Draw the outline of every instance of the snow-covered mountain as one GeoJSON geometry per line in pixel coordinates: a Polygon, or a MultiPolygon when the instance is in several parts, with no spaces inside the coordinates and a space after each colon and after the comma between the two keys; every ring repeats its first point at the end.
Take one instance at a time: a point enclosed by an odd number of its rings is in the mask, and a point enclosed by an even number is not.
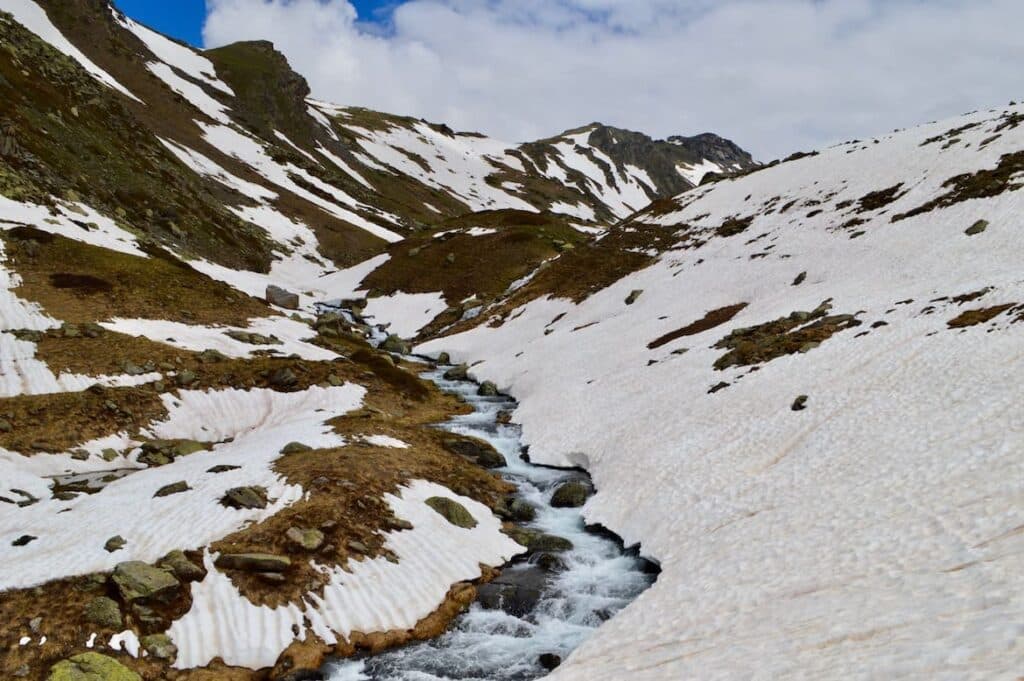
{"type": "MultiPolygon", "coordinates": [[[[498,568],[527,551],[546,584],[563,579],[589,595],[589,618],[537,628],[514,618],[524,637],[557,630],[565,653],[630,599],[614,592],[630,558],[616,549],[603,564],[582,560],[548,529],[572,526],[578,544],[588,544],[574,510],[552,512],[559,473],[548,472],[529,503],[492,470],[518,453],[518,423],[533,463],[587,469],[596,487],[581,512],[661,564],[657,582],[564,660],[541,648],[512,664],[485,645],[505,671],[556,679],[1017,678],[1021,661],[1024,435],[1015,411],[1024,400],[1024,192],[1024,105],[1013,104],[759,166],[735,144],[709,133],[662,140],[596,123],[536,142],[513,144],[423,121],[320,101],[269,42],[249,42],[198,52],[128,19],[103,0],[0,0],[0,611],[0,672],[7,678],[300,679],[317,673],[326,656],[377,652],[440,634],[479,594],[521,597],[537,585],[498,579],[498,568]],[[483,384],[474,411],[418,375],[425,367],[407,358],[410,343],[429,357],[447,353],[483,384]],[[447,432],[434,425],[455,415],[493,428],[447,432]],[[513,414],[494,398],[497,389],[520,400],[513,414]]],[[[507,637],[508,622],[486,609],[483,630],[507,637]]]]}

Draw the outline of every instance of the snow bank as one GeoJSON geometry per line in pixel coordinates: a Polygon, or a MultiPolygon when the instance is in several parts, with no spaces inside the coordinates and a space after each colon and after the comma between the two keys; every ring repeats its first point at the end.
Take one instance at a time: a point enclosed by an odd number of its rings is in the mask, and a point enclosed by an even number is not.
{"type": "Polygon", "coordinates": [[[995,167],[1003,154],[1024,150],[1024,127],[1003,126],[1003,111],[982,113],[835,149],[682,195],[683,210],[656,218],[668,231],[687,224],[707,229],[702,249],[668,251],[658,262],[580,303],[546,299],[532,302],[497,329],[485,326],[417,348],[424,352],[450,351],[456,361],[485,360],[473,370],[521,400],[516,416],[535,462],[589,467],[599,492],[584,508],[588,520],[609,526],[659,560],[664,570],[656,585],[601,629],[550,677],[558,680],[796,678],[1016,678],[1024,651],[1020,625],[1024,612],[1024,508],[1019,481],[1024,479],[1024,428],[1016,414],[1024,399],[1024,326],[1007,315],[965,331],[949,330],[947,322],[967,309],[1024,301],[1020,254],[1024,191],[1009,191],[893,222],[892,217],[950,191],[943,184],[952,176],[995,167]],[[813,308],[828,298],[836,313],[856,313],[864,325],[838,334],[809,352],[777,358],[751,373],[748,368],[712,369],[725,351],[710,347],[731,331],[813,308]],[[649,350],[650,341],[702,318],[708,311],[743,302],[749,305],[727,323],[649,350]],[[887,206],[856,213],[860,197],[901,184],[906,193],[887,206]],[[724,238],[711,232],[728,218],[750,216],[754,220],[742,234],[724,238]],[[925,143],[932,137],[974,122],[953,144],[925,143]],[[991,288],[975,301],[959,304],[948,297],[991,288]],[[968,236],[964,231],[981,218],[991,223],[983,234],[968,236]],[[798,395],[808,395],[807,409],[790,409],[798,395]],[[631,306],[623,302],[635,288],[645,291],[631,306]],[[853,216],[865,222],[844,229],[853,216]],[[709,395],[719,381],[731,385],[709,395]]]}
{"type": "Polygon", "coordinates": [[[175,666],[181,670],[205,665],[218,656],[228,664],[253,668],[272,667],[281,652],[294,640],[293,626],[306,635],[306,620],[312,624],[312,632],[331,645],[354,632],[367,633],[409,629],[436,609],[454,583],[480,577],[480,564],[501,565],[524,549],[501,532],[501,521],[484,505],[430,482],[417,479],[385,499],[397,517],[413,524],[413,530],[388,532],[384,546],[399,558],[395,564],[382,557],[349,562],[345,569],[321,567],[329,579],[322,596],[310,593],[301,606],[293,604],[276,608],[254,605],[238,592],[228,577],[213,568],[213,556],[206,556],[208,575],[202,582],[192,584],[192,610],[174,623],[168,632],[180,650],[175,666]],[[429,497],[448,497],[462,504],[478,522],[474,529],[464,529],[453,525],[424,503],[429,497]]]}
{"type": "Polygon", "coordinates": [[[426,293],[412,294],[399,292],[390,296],[369,298],[363,315],[377,324],[389,324],[388,331],[403,338],[411,338],[448,307],[442,293],[426,293]]]}
{"type": "MultiPolygon", "coordinates": [[[[146,469],[128,461],[127,465],[140,469],[107,485],[100,492],[66,501],[48,498],[48,476],[96,470],[96,461],[74,462],[68,454],[25,457],[0,450],[0,470],[11,473],[30,490],[42,491],[39,503],[20,508],[7,505],[0,517],[0,590],[29,587],[62,577],[111,570],[117,563],[128,560],[155,561],[174,549],[199,549],[249,524],[271,516],[303,496],[302,487],[288,484],[271,469],[283,446],[297,440],[316,448],[339,447],[346,442],[324,422],[359,407],[366,389],[349,384],[331,388],[312,388],[296,393],[280,393],[270,390],[182,391],[179,399],[169,394],[162,395],[170,417],[150,428],[149,435],[156,438],[197,440],[216,443],[212,450],[177,458],[170,464],[146,469]],[[253,485],[265,487],[272,502],[265,509],[237,510],[218,503],[228,489],[253,485]],[[154,498],[154,493],[165,485],[185,480],[190,488],[187,492],[154,498]],[[116,534],[128,541],[124,549],[109,554],[104,548],[105,541],[116,534]],[[39,537],[25,546],[13,546],[12,541],[25,534],[39,537]],[[233,465],[239,468],[221,473],[208,472],[215,465],[233,465]]],[[[125,468],[125,461],[108,464],[111,469],[125,468]]]]}

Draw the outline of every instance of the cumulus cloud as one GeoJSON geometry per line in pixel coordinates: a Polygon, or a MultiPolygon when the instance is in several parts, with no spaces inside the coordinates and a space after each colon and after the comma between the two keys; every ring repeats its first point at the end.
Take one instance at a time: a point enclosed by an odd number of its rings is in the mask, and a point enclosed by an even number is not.
{"type": "Polygon", "coordinates": [[[511,140],[537,139],[596,120],[661,136],[712,131],[729,137],[764,159],[988,106],[1024,96],[1024,45],[1019,30],[1024,24],[1024,3],[1019,0],[409,0],[394,7],[385,28],[364,23],[348,0],[207,0],[209,13],[203,36],[208,47],[256,37],[272,40],[309,81],[315,96],[331,101],[412,115],[511,140]]]}

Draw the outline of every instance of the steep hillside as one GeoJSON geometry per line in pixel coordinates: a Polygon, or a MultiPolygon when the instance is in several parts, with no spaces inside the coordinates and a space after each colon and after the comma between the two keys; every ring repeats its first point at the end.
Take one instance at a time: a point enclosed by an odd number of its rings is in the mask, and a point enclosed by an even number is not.
{"type": "Polygon", "coordinates": [[[1024,280],[1020,271],[1024,233],[1024,107],[1016,105],[839,146],[736,178],[711,183],[659,204],[594,244],[557,259],[504,302],[482,311],[468,332],[427,342],[421,352],[445,351],[521,399],[516,414],[534,462],[588,467],[599,490],[584,511],[589,520],[617,530],[659,559],[664,571],[656,585],[582,647],[552,679],[807,678],[1014,678],[1024,653],[1016,627],[1024,610],[1019,578],[1024,562],[1024,515],[1019,482],[1024,474],[1024,434],[1012,414],[1024,398],[1024,280]],[[618,248],[602,243],[631,235],[648,246],[627,276],[594,267],[618,248]]]}
{"type": "Polygon", "coordinates": [[[325,660],[400,649],[401,664],[430,656],[435,676],[563,679],[1014,678],[1021,672],[1024,556],[1024,436],[1016,413],[1024,400],[1024,105],[1002,107],[760,166],[733,143],[711,134],[660,140],[598,123],[518,146],[412,118],[321,102],[270,43],[257,41],[197,52],[128,19],[103,0],[0,0],[0,677],[63,681],[80,678],[264,681],[395,679],[387,667],[325,668],[325,660]],[[655,586],[633,601],[654,579],[639,551],[663,568],[655,586]],[[626,539],[584,529],[580,514],[626,539]]]}

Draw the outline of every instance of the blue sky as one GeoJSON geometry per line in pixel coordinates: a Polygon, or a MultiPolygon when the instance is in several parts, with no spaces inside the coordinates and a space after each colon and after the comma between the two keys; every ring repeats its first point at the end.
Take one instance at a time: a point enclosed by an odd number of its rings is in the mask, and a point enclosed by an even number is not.
{"type": "MultiPolygon", "coordinates": [[[[114,0],[117,7],[132,18],[173,37],[198,47],[202,45],[202,28],[207,14],[205,0],[175,0],[171,2],[164,0],[114,0]]],[[[391,7],[401,3],[394,0],[351,0],[362,21],[373,21],[380,18],[391,7]]]]}

